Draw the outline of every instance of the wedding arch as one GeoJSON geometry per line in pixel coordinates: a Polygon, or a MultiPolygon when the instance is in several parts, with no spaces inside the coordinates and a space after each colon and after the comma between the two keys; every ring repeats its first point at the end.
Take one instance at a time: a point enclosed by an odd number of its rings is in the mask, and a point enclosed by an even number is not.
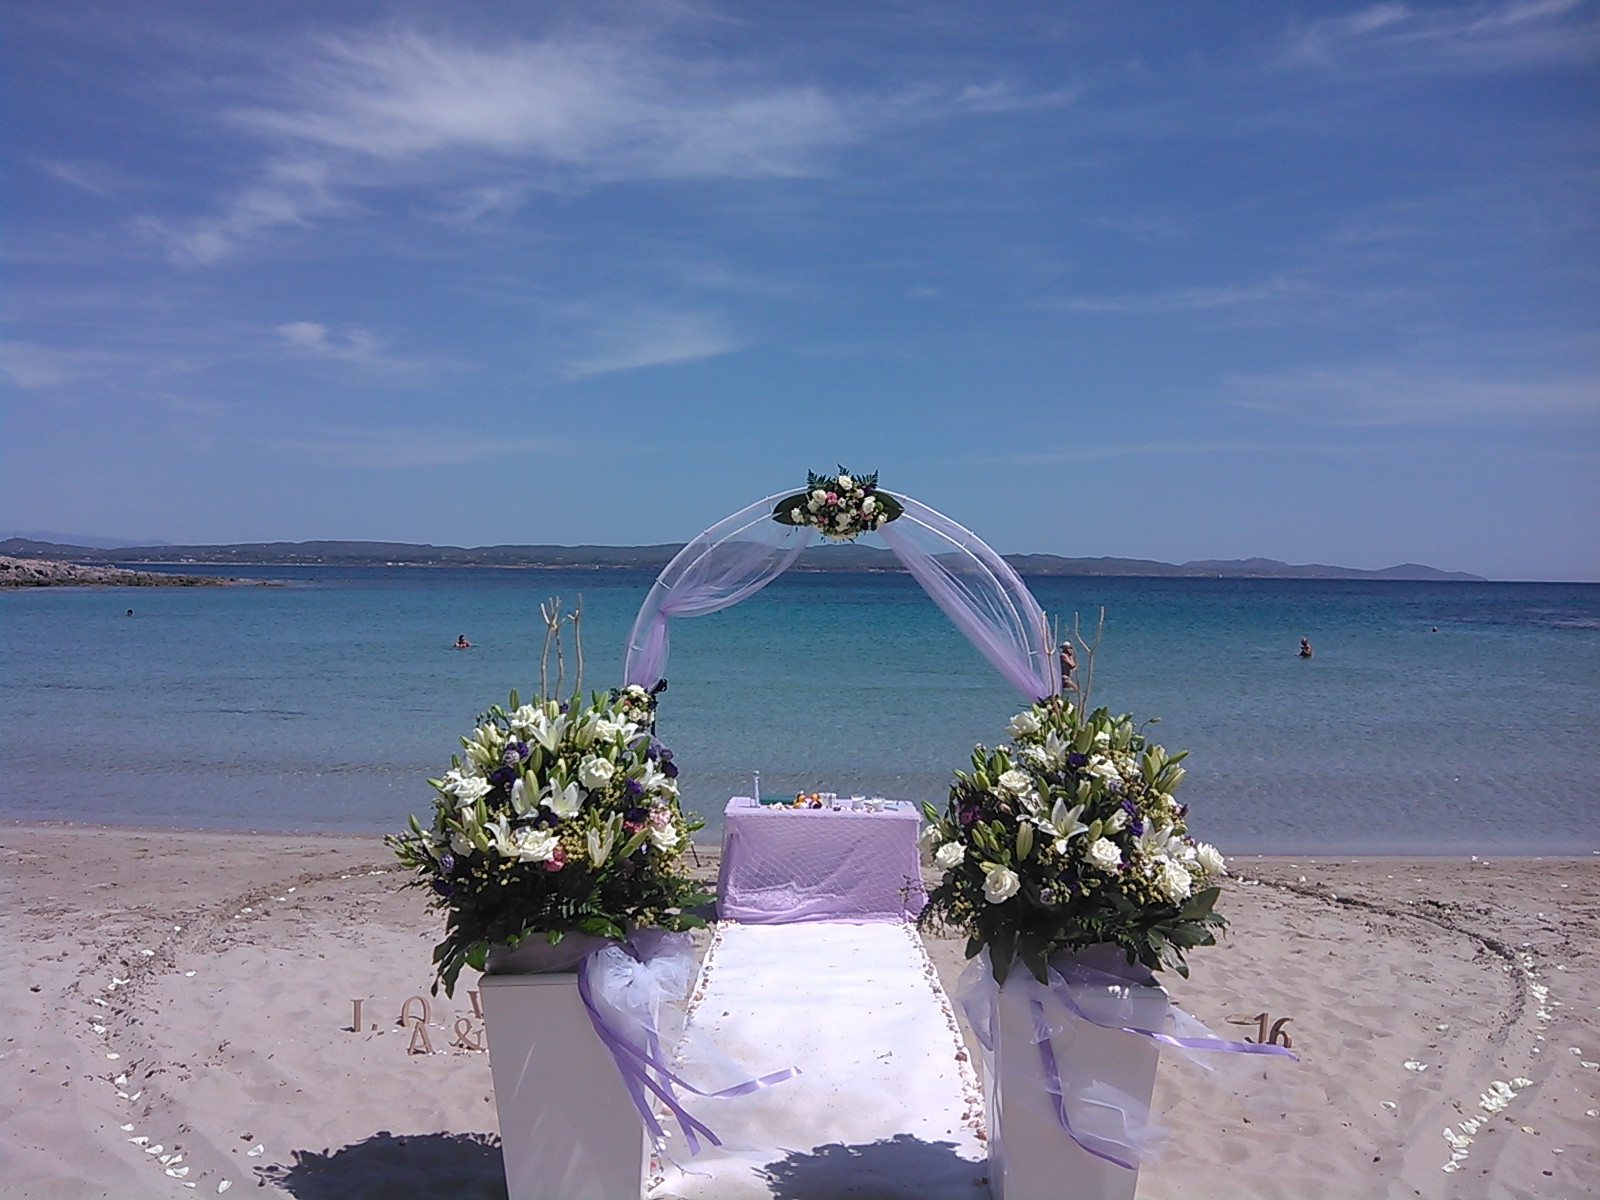
{"type": "Polygon", "coordinates": [[[806,493],[775,493],[736,512],[696,536],[670,561],[655,581],[633,624],[627,650],[623,683],[650,688],[665,677],[671,620],[715,613],[750,598],[791,567],[819,535],[844,542],[871,530],[877,532],[908,572],[967,639],[1030,702],[1060,693],[1061,680],[1045,613],[1016,572],[985,542],[965,527],[916,500],[876,491],[876,475],[857,479],[842,468],[837,476],[810,476],[806,493]]]}

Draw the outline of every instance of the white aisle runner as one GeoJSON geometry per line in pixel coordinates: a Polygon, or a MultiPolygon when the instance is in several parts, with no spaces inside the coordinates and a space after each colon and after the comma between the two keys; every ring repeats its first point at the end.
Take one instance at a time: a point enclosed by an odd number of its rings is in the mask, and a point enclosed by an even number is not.
{"type": "Polygon", "coordinates": [[[688,1108],[723,1138],[727,1152],[711,1148],[690,1159],[679,1136],[668,1143],[683,1170],[667,1167],[665,1181],[651,1191],[652,1200],[814,1200],[847,1196],[860,1200],[976,1200],[987,1197],[981,1095],[948,1000],[914,928],[906,924],[812,922],[783,925],[722,925],[710,950],[690,1009],[685,1046],[704,1039],[755,1076],[796,1064],[804,1074],[757,1093],[720,1102],[689,1098],[688,1108]]]}

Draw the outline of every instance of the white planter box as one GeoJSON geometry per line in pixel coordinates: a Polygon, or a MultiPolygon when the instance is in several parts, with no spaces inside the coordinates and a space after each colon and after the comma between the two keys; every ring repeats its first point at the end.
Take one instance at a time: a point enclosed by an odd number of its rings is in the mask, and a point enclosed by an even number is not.
{"type": "Polygon", "coordinates": [[[641,1200],[650,1152],[642,1119],[625,1089],[612,1056],[598,1038],[578,992],[576,973],[483,976],[479,985],[500,1127],[509,1200],[641,1200]]]}
{"type": "MultiPolygon", "coordinates": [[[[1138,1173],[1084,1151],[1060,1126],[1051,1096],[1046,1092],[1029,991],[1022,983],[1028,971],[1019,961],[999,994],[994,1031],[995,1051],[986,1057],[985,1093],[989,1146],[989,1185],[994,1200],[1133,1200],[1138,1173]]],[[[1148,1109],[1159,1058],[1158,1044],[1146,1038],[1105,1028],[1068,1016],[1066,1028],[1050,1040],[1061,1080],[1102,1080],[1148,1109]]],[[[1167,993],[1158,985],[1135,988],[1130,1024],[1160,1029],[1168,1003],[1167,993]]],[[[1059,1006],[1047,1006],[1057,1017],[1063,1014],[1059,1006]]]]}

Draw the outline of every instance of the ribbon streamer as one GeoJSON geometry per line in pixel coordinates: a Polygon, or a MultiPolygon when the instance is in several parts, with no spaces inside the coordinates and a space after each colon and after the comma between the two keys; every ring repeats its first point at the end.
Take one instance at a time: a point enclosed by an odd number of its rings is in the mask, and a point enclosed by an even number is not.
{"type": "MultiPolygon", "coordinates": [[[[1020,990],[1030,1003],[1042,1077],[1058,1125],[1087,1153],[1128,1170],[1135,1169],[1149,1131],[1141,1114],[1144,1106],[1098,1079],[1076,1088],[1063,1078],[1052,1040],[1074,1018],[1103,1029],[1127,1033],[1190,1053],[1197,1051],[1236,1054],[1263,1054],[1298,1061],[1298,1056],[1284,1047],[1218,1038],[1193,1016],[1168,1002],[1166,1024],[1200,1031],[1190,1037],[1133,1023],[1130,1003],[1140,982],[1073,959],[1047,967],[1048,984],[1042,985],[1026,972],[1014,971],[1006,986],[1020,990]],[[1100,1107],[1120,1117],[1120,1131],[1101,1135],[1075,1125],[1068,1109],[1074,1104],[1100,1107]],[[1050,1017],[1045,1004],[1052,1002],[1067,1020],[1050,1017]]],[[[995,1048],[995,1022],[1001,987],[994,983],[986,951],[966,969],[960,990],[960,1001],[980,1045],[991,1056],[995,1048]]]]}
{"type": "Polygon", "coordinates": [[[653,1110],[645,1091],[656,1096],[680,1126],[692,1156],[701,1151],[700,1135],[716,1147],[723,1144],[714,1131],[683,1108],[673,1086],[707,1099],[725,1099],[753,1093],[802,1073],[796,1066],[754,1078],[717,1091],[703,1091],[669,1069],[662,1051],[657,1013],[664,990],[659,978],[681,968],[688,951],[679,945],[653,955],[635,945],[636,956],[613,944],[592,952],[578,967],[578,991],[596,1034],[611,1053],[625,1087],[657,1146],[665,1142],[666,1132],[653,1110]],[[604,988],[604,1003],[596,1003],[594,978],[603,968],[622,976],[621,985],[604,988]]]}

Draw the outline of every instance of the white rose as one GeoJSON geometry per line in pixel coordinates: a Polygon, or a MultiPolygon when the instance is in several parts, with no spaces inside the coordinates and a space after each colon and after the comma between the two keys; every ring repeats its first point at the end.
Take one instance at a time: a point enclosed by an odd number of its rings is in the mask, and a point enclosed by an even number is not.
{"type": "Polygon", "coordinates": [[[1027,772],[1013,768],[1002,773],[998,780],[999,786],[1012,793],[1019,795],[1029,790],[1032,781],[1027,772]]]}
{"type": "Polygon", "coordinates": [[[615,767],[609,760],[595,756],[584,759],[580,765],[578,774],[580,782],[590,791],[599,791],[610,783],[615,773],[615,767]]]}
{"type": "Polygon", "coordinates": [[[876,502],[875,497],[867,496],[862,502],[861,507],[863,512],[870,514],[876,507],[876,502]]]}
{"type": "Polygon", "coordinates": [[[545,862],[552,858],[559,843],[559,838],[549,831],[532,828],[523,828],[513,831],[507,843],[500,848],[505,855],[525,862],[545,862]]]}
{"type": "Polygon", "coordinates": [[[840,474],[837,480],[839,487],[842,491],[849,491],[853,489],[855,485],[853,478],[846,474],[840,474]]]}
{"type": "Polygon", "coordinates": [[[931,824],[924,827],[918,834],[918,844],[920,849],[929,853],[933,852],[942,840],[942,833],[939,825],[931,824]]]}
{"type": "Polygon", "coordinates": [[[815,505],[820,505],[826,502],[827,494],[825,489],[818,488],[811,493],[811,499],[815,505]]]}
{"type": "Polygon", "coordinates": [[[933,859],[935,866],[944,870],[948,870],[956,866],[963,860],[965,853],[964,847],[960,843],[950,842],[941,846],[935,853],[933,859]]]}
{"type": "Polygon", "coordinates": [[[1085,857],[1090,864],[1102,870],[1111,871],[1121,865],[1121,853],[1117,846],[1107,838],[1101,837],[1089,845],[1085,851],[1085,857]]]}
{"type": "Polygon", "coordinates": [[[797,524],[803,523],[805,518],[804,510],[799,505],[790,510],[790,519],[797,524]]]}
{"type": "Polygon", "coordinates": [[[1163,858],[1160,862],[1156,873],[1155,882],[1160,890],[1174,903],[1187,898],[1192,890],[1192,878],[1188,870],[1181,864],[1169,858],[1163,858]]]}
{"type": "Polygon", "coordinates": [[[987,874],[984,886],[984,896],[989,903],[1001,903],[1015,895],[1020,888],[1020,879],[1016,872],[1005,866],[997,866],[987,874]]]}
{"type": "Polygon", "coordinates": [[[1109,757],[1097,755],[1089,759],[1086,769],[1089,773],[1106,781],[1120,780],[1120,774],[1116,765],[1109,757]]]}
{"type": "Polygon", "coordinates": [[[1037,733],[1040,728],[1039,720],[1031,710],[1025,710],[1013,716],[1009,722],[1008,729],[1011,735],[1020,737],[1037,733]]]}
{"type": "Polygon", "coordinates": [[[459,776],[449,785],[459,804],[466,807],[489,794],[492,789],[486,780],[478,776],[459,776]]]}
{"type": "Polygon", "coordinates": [[[1226,863],[1224,857],[1215,846],[1205,843],[1199,843],[1195,848],[1196,858],[1200,866],[1207,876],[1216,876],[1226,874],[1226,863]]]}
{"type": "Polygon", "coordinates": [[[663,826],[654,826],[649,830],[649,839],[656,848],[663,852],[670,852],[676,849],[679,844],[680,836],[677,829],[670,824],[663,826]]]}
{"type": "Polygon", "coordinates": [[[852,516],[847,512],[840,512],[835,519],[836,526],[843,529],[849,525],[852,516]]]}

